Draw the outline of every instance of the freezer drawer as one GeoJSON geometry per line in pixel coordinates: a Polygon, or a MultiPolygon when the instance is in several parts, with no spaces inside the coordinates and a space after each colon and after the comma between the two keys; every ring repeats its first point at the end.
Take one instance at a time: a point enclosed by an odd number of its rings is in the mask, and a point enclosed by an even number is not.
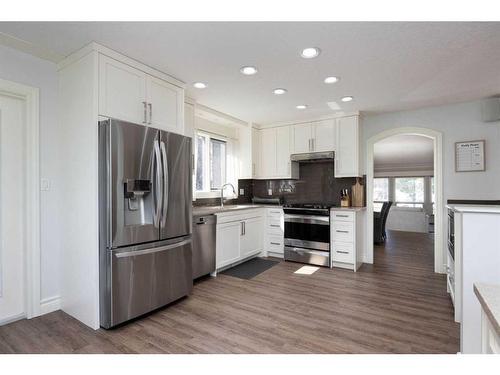
{"type": "Polygon", "coordinates": [[[110,251],[111,277],[111,317],[109,326],[113,326],[144,314],[178,299],[190,293],[192,289],[192,248],[191,239],[180,242],[158,247],[132,251],[110,251]]]}

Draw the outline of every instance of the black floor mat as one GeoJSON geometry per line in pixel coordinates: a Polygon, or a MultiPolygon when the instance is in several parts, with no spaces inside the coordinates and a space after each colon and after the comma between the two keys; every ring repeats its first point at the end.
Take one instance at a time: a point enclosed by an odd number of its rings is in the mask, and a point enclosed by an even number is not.
{"type": "Polygon", "coordinates": [[[258,258],[253,258],[253,259],[231,268],[226,270],[222,272],[222,274],[231,276],[243,279],[250,279],[269,269],[279,263],[279,261],[276,261],[258,258]]]}

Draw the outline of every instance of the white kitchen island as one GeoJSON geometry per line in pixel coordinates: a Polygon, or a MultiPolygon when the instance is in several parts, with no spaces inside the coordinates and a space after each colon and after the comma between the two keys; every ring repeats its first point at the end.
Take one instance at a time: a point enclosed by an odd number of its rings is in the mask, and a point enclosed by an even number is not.
{"type": "Polygon", "coordinates": [[[500,284],[500,206],[486,205],[448,205],[454,211],[455,223],[455,266],[456,282],[455,293],[461,297],[455,300],[455,308],[461,311],[461,329],[460,333],[461,343],[461,352],[465,354],[474,353],[481,353],[481,306],[474,292],[474,283],[500,284]]]}

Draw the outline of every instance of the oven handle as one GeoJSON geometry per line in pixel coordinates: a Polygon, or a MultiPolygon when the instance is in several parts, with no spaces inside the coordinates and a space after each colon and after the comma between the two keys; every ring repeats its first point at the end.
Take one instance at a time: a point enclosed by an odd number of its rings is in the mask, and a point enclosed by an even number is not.
{"type": "Polygon", "coordinates": [[[323,216],[301,215],[295,215],[285,214],[284,217],[284,221],[287,222],[291,222],[308,224],[329,225],[330,225],[330,221],[328,216],[322,217],[323,216]]]}

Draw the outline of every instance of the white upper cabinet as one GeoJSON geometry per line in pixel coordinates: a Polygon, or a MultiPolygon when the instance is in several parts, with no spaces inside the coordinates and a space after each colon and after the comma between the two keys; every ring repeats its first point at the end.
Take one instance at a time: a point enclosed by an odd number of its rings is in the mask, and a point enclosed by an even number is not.
{"type": "Polygon", "coordinates": [[[115,118],[126,121],[142,124],[147,124],[146,91],[146,74],[141,71],[101,54],[99,62],[99,114],[103,116],[115,118]]]}
{"type": "Polygon", "coordinates": [[[271,128],[260,130],[260,163],[259,178],[298,178],[298,165],[295,163],[292,164],[290,160],[291,148],[291,129],[288,125],[283,127],[271,128]]]}
{"type": "Polygon", "coordinates": [[[359,138],[359,120],[358,116],[351,116],[347,117],[337,118],[336,134],[337,143],[335,157],[335,177],[356,177],[361,176],[359,138]]]}
{"type": "Polygon", "coordinates": [[[260,132],[258,129],[252,128],[252,177],[257,179],[260,175],[261,161],[261,141],[260,132]]]}
{"type": "Polygon", "coordinates": [[[254,170],[253,163],[253,136],[252,129],[250,125],[246,126],[243,126],[238,129],[238,153],[239,171],[238,178],[243,179],[249,179],[253,177],[254,170]]]}
{"type": "Polygon", "coordinates": [[[142,124],[181,134],[184,134],[184,89],[156,77],[150,75],[138,69],[104,55],[99,55],[99,115],[110,117],[139,124],[142,124]]]}
{"type": "Polygon", "coordinates": [[[261,158],[260,173],[260,177],[269,178],[276,177],[276,139],[276,131],[275,127],[270,129],[265,129],[261,130],[261,158]]]}
{"type": "Polygon", "coordinates": [[[301,124],[293,125],[293,153],[307,153],[312,151],[311,146],[311,141],[313,136],[311,124],[306,122],[305,124],[301,124]]]}
{"type": "Polygon", "coordinates": [[[155,77],[151,76],[147,76],[146,84],[146,90],[147,96],[146,100],[149,119],[148,123],[152,126],[163,130],[183,134],[183,104],[184,100],[183,93],[183,89],[155,77]]]}
{"type": "Polygon", "coordinates": [[[291,176],[291,163],[290,158],[291,142],[290,140],[291,136],[290,127],[280,127],[276,129],[276,176],[291,176]]]}
{"type": "Polygon", "coordinates": [[[314,134],[312,147],[314,152],[332,151],[336,149],[336,133],[335,120],[331,119],[313,123],[313,134],[314,134]]]}
{"type": "Polygon", "coordinates": [[[310,123],[298,124],[292,126],[293,136],[293,144],[292,153],[305,153],[312,152],[333,151],[335,150],[336,142],[335,120],[332,119],[328,120],[324,120],[310,123]]]}

